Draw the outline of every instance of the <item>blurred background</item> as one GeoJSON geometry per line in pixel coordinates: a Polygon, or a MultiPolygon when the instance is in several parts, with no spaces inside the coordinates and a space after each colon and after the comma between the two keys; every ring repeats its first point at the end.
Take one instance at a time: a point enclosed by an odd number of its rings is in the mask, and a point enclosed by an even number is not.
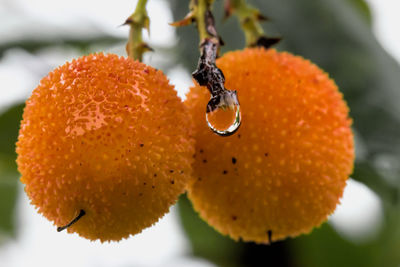
{"type": "MultiPolygon", "coordinates": [[[[135,8],[136,0],[97,1],[93,0],[0,0],[0,267],[26,266],[300,266],[400,266],[400,66],[400,35],[398,30],[400,25],[400,1],[396,0],[259,0],[249,1],[271,20],[263,24],[268,35],[284,37],[276,49],[289,51],[309,59],[328,72],[337,83],[350,107],[356,139],[356,165],[340,204],[328,221],[310,234],[265,246],[233,241],[217,233],[198,217],[184,195],[159,223],[140,234],[118,243],[91,242],[65,232],[57,233],[55,226],[37,213],[23,192],[15,162],[15,145],[24,102],[39,82],[50,70],[76,57],[93,52],[103,51],[124,55],[128,27],[119,27],[135,8]]],[[[147,40],[155,52],[146,54],[144,62],[164,71],[176,86],[179,96],[184,97],[192,82],[190,74],[197,64],[198,52],[198,36],[193,26],[175,29],[167,24],[184,17],[188,10],[188,0],[149,0],[148,11],[151,19],[150,36],[146,35],[147,40]]],[[[218,29],[226,44],[221,52],[243,48],[244,42],[236,18],[223,19],[223,0],[216,0],[215,13],[218,29]]]]}

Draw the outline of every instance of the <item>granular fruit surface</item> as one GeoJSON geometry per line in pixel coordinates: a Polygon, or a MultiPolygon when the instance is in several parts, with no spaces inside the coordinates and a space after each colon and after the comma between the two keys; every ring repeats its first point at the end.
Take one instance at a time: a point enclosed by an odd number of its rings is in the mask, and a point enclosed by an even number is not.
{"type": "Polygon", "coordinates": [[[191,172],[192,156],[194,152],[194,142],[191,136],[192,122],[185,107],[163,73],[142,63],[115,55],[93,54],[76,59],[59,67],[43,78],[26,103],[17,146],[18,157],[17,162],[27,194],[40,213],[59,226],[66,225],[84,209],[85,215],[69,228],[68,232],[75,232],[88,239],[105,241],[118,240],[140,232],[153,224],[169,210],[170,205],[176,202],[178,195],[184,191],[191,172]]]}
{"type": "Polygon", "coordinates": [[[242,124],[237,133],[228,137],[217,136],[208,128],[204,118],[204,109],[210,97],[207,88],[196,85],[192,88],[185,102],[189,108],[195,123],[196,150],[193,177],[189,185],[188,195],[199,215],[218,231],[235,239],[265,243],[310,232],[313,228],[320,225],[335,210],[353,167],[354,155],[353,137],[348,107],[334,82],[318,67],[305,59],[285,52],[254,48],[233,52],[229,52],[217,60],[217,66],[222,69],[226,79],[226,88],[237,90],[242,114],[242,124]]]}

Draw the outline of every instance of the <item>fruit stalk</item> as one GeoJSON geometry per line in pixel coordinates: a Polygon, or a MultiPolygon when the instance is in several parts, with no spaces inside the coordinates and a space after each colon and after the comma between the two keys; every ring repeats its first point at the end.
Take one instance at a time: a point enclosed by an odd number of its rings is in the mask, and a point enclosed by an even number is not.
{"type": "Polygon", "coordinates": [[[134,12],[131,16],[126,19],[124,25],[129,25],[130,29],[128,42],[126,46],[126,50],[129,57],[141,61],[144,53],[152,50],[143,40],[142,33],[143,29],[149,30],[150,21],[146,9],[147,0],[139,0],[137,4],[134,12]]]}
{"type": "Polygon", "coordinates": [[[211,11],[211,7],[214,1],[215,0],[192,0],[190,3],[190,8],[197,24],[197,27],[199,34],[201,44],[206,38],[217,39],[213,41],[219,41],[219,38],[216,29],[213,15],[211,11]]]}
{"type": "Polygon", "coordinates": [[[81,209],[78,215],[70,222],[66,225],[61,227],[57,227],[57,231],[60,232],[68,228],[78,221],[81,217],[83,217],[86,213],[85,211],[81,209]]]}
{"type": "Polygon", "coordinates": [[[262,46],[268,48],[280,41],[280,38],[275,38],[267,37],[260,23],[261,22],[267,20],[267,18],[261,14],[258,9],[250,5],[244,0],[225,0],[225,16],[228,17],[233,14],[237,16],[242,29],[245,35],[246,42],[246,46],[249,47],[262,46]]]}

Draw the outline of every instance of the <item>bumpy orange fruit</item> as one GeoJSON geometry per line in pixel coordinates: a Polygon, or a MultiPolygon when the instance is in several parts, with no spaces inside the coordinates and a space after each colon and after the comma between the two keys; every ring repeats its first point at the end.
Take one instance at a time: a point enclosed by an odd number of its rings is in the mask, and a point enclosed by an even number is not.
{"type": "Polygon", "coordinates": [[[227,53],[216,62],[225,75],[227,88],[237,90],[242,113],[242,124],[238,132],[229,137],[220,137],[211,132],[204,119],[204,109],[211,96],[204,87],[196,86],[190,89],[186,103],[196,123],[196,150],[194,168],[194,175],[189,187],[189,197],[202,218],[219,231],[236,239],[261,243],[269,242],[269,235],[273,241],[309,232],[312,228],[321,224],[333,212],[341,197],[348,177],[352,170],[354,158],[353,135],[351,129],[351,120],[348,116],[349,110],[334,82],[319,68],[303,58],[273,50],[257,49],[245,49],[247,50],[227,53]]]}
{"type": "Polygon", "coordinates": [[[112,55],[95,54],[79,58],[56,69],[44,77],[26,104],[17,145],[18,165],[27,194],[40,213],[59,226],[65,225],[78,215],[81,209],[87,213],[67,230],[92,240],[98,239],[102,241],[119,240],[140,232],[144,228],[152,225],[164,214],[184,190],[191,172],[192,157],[194,150],[194,142],[191,137],[192,125],[187,110],[162,72],[133,60],[112,55]]]}

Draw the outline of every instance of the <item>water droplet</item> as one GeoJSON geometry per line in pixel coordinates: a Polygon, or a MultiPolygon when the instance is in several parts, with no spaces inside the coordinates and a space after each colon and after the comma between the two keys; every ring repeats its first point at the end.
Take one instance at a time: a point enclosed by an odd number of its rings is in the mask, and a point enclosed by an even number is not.
{"type": "Polygon", "coordinates": [[[219,135],[224,136],[229,136],[235,133],[238,129],[241,123],[241,117],[240,106],[237,99],[236,91],[225,91],[225,92],[217,96],[212,97],[209,102],[207,106],[206,119],[208,125],[213,132],[219,135]]]}

